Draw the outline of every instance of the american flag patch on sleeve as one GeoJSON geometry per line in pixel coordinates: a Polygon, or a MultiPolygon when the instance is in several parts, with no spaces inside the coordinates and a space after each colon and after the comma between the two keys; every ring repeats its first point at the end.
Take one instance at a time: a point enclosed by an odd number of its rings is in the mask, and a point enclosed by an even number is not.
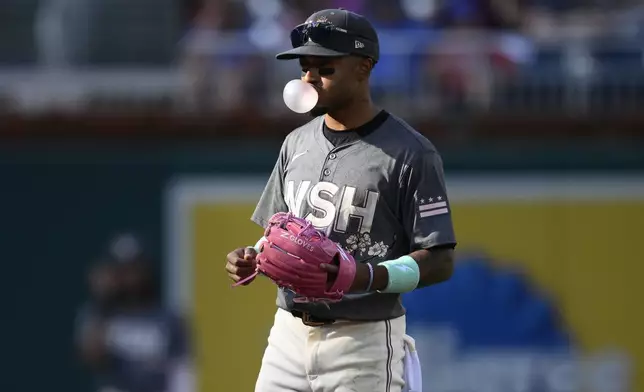
{"type": "Polygon", "coordinates": [[[442,200],[444,199],[440,196],[436,198],[422,199],[421,198],[418,208],[419,213],[421,218],[435,216],[449,213],[449,208],[447,202],[442,200]]]}

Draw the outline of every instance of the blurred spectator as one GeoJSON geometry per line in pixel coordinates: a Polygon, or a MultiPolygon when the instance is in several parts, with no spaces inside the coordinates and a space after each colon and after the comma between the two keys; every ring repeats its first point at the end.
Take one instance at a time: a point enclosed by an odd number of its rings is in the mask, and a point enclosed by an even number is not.
{"type": "Polygon", "coordinates": [[[439,26],[450,28],[466,27],[480,29],[490,29],[499,28],[508,29],[517,28],[519,24],[519,10],[521,6],[521,0],[447,0],[442,2],[435,20],[439,26]]]}
{"type": "Polygon", "coordinates": [[[304,15],[299,6],[288,6],[281,0],[245,0],[245,4],[252,18],[252,22],[248,30],[249,39],[252,43],[259,51],[272,54],[286,48],[284,45],[288,42],[289,33],[292,27],[303,22],[308,15],[304,15]]]}
{"type": "MultiPolygon", "coordinates": [[[[336,7],[344,7],[350,10],[350,4],[345,6],[337,4],[344,1],[340,0],[338,1],[332,0],[310,0],[308,1],[292,1],[292,3],[297,3],[295,6],[299,8],[300,12],[308,16],[319,10],[324,9],[336,7]]],[[[349,0],[349,4],[353,1],[349,0]]]]}
{"type": "Polygon", "coordinates": [[[86,97],[114,95],[113,100],[121,102],[120,95],[135,96],[147,105],[156,91],[163,91],[164,98],[179,96],[185,111],[226,113],[247,112],[250,105],[269,114],[282,114],[281,92],[285,82],[300,75],[296,63],[274,61],[274,54],[289,47],[289,31],[313,12],[323,8],[342,7],[367,15],[379,31],[381,42],[381,60],[373,72],[374,98],[395,110],[435,109],[443,112],[445,108],[490,110],[493,101],[511,89],[513,96],[525,96],[527,102],[542,102],[541,94],[557,96],[570,83],[609,83],[597,80],[607,74],[615,80],[600,90],[584,90],[603,101],[610,98],[608,91],[620,89],[618,100],[629,99],[629,85],[641,89],[641,40],[644,35],[644,8],[639,0],[380,0],[371,2],[364,0],[150,0],[0,0],[0,62],[22,73],[32,72],[14,65],[38,63],[45,69],[81,71],[87,78],[81,79],[74,73],[40,74],[47,82],[0,73],[3,112],[15,107],[25,111],[52,106],[52,110],[76,110],[94,101],[86,97]],[[136,84],[121,81],[137,79],[137,72],[162,75],[136,84]],[[177,58],[182,72],[177,76],[172,66],[177,58]],[[156,80],[173,80],[166,85],[156,80]]]}
{"type": "Polygon", "coordinates": [[[396,103],[404,102],[404,98],[409,96],[418,82],[415,76],[419,74],[419,60],[421,51],[435,36],[435,32],[429,28],[428,20],[410,19],[405,12],[410,8],[403,9],[400,3],[395,1],[381,1],[373,4],[367,13],[378,32],[381,50],[380,59],[372,74],[373,81],[372,85],[375,98],[387,105],[395,108],[396,103]]]}
{"type": "Polygon", "coordinates": [[[180,16],[174,0],[140,0],[133,2],[126,0],[40,0],[38,4],[35,20],[35,38],[39,61],[43,65],[50,68],[64,68],[72,66],[116,64],[121,65],[168,65],[174,57],[180,16]]]}
{"type": "Polygon", "coordinates": [[[163,306],[160,297],[159,288],[149,263],[140,251],[140,246],[134,237],[127,235],[118,238],[112,245],[111,254],[91,270],[89,278],[91,298],[81,310],[77,322],[77,344],[81,359],[92,371],[95,377],[97,391],[138,392],[194,392],[188,333],[183,319],[163,306]]]}
{"type": "Polygon", "coordinates": [[[250,42],[246,41],[242,33],[249,25],[248,14],[244,3],[224,0],[203,0],[192,19],[189,29],[182,42],[181,51],[182,68],[187,80],[188,89],[183,99],[185,108],[191,111],[206,112],[226,112],[240,108],[256,87],[256,79],[246,77],[258,67],[259,57],[250,42]]]}
{"type": "Polygon", "coordinates": [[[486,109],[490,106],[495,84],[512,75],[516,65],[530,60],[532,50],[530,41],[520,34],[520,29],[524,7],[521,0],[452,0],[443,2],[434,21],[435,25],[445,29],[436,43],[429,46],[427,70],[438,87],[438,95],[443,101],[444,106],[459,109],[464,107],[486,109]]]}
{"type": "Polygon", "coordinates": [[[372,4],[367,5],[367,0],[330,0],[327,5],[328,8],[344,8],[351,11],[361,14],[365,15],[370,7],[377,6],[384,3],[391,3],[393,1],[381,0],[372,4]]]}
{"type": "Polygon", "coordinates": [[[87,0],[41,0],[38,4],[35,20],[35,38],[39,65],[49,68],[66,68],[79,65],[87,61],[89,38],[90,32],[89,28],[92,6],[96,6],[95,1],[87,0]]]}

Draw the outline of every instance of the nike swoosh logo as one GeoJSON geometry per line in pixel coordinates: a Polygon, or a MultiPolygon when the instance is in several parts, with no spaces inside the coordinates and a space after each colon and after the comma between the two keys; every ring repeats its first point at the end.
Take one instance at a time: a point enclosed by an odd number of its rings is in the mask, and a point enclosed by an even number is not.
{"type": "Polygon", "coordinates": [[[308,150],[304,151],[304,152],[294,155],[292,159],[292,162],[296,160],[298,158],[306,154],[307,152],[308,154],[308,150]]]}

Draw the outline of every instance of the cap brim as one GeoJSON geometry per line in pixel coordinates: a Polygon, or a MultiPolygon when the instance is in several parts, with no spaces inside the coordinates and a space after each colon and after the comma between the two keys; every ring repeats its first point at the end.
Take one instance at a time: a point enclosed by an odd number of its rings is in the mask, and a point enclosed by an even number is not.
{"type": "Polygon", "coordinates": [[[325,48],[317,44],[309,43],[309,44],[298,47],[285,52],[280,53],[276,55],[276,59],[281,60],[291,60],[306,56],[330,57],[334,57],[347,56],[348,53],[339,52],[331,49],[325,48]]]}

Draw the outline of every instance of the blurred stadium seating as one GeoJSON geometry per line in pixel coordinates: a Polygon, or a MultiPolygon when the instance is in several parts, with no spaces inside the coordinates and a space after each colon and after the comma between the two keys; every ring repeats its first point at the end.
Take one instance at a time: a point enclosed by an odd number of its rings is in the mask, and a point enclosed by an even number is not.
{"type": "MultiPolygon", "coordinates": [[[[305,8],[286,1],[206,1],[201,4],[182,4],[169,0],[124,1],[112,0],[52,0],[39,2],[28,0],[2,0],[0,18],[0,67],[0,83],[4,102],[14,102],[13,109],[43,107],[47,94],[28,95],[30,90],[49,90],[51,97],[89,104],[96,95],[114,104],[127,97],[166,97],[177,111],[198,108],[208,111],[230,110],[252,101],[264,103],[268,113],[283,110],[279,97],[283,83],[298,74],[295,66],[272,61],[274,53],[286,47],[289,27],[303,20],[310,10],[334,3],[310,0],[305,8]],[[196,105],[195,96],[202,97],[196,105]]],[[[514,1],[501,2],[502,6],[475,7],[478,1],[380,1],[371,9],[358,0],[353,5],[373,18],[380,31],[383,56],[374,73],[374,93],[386,104],[396,104],[397,111],[404,115],[435,114],[455,110],[491,112],[549,112],[562,110],[567,113],[610,112],[639,109],[644,103],[644,48],[641,43],[644,10],[627,2],[615,2],[582,7],[552,7],[542,0],[511,10],[514,1]]]]}

